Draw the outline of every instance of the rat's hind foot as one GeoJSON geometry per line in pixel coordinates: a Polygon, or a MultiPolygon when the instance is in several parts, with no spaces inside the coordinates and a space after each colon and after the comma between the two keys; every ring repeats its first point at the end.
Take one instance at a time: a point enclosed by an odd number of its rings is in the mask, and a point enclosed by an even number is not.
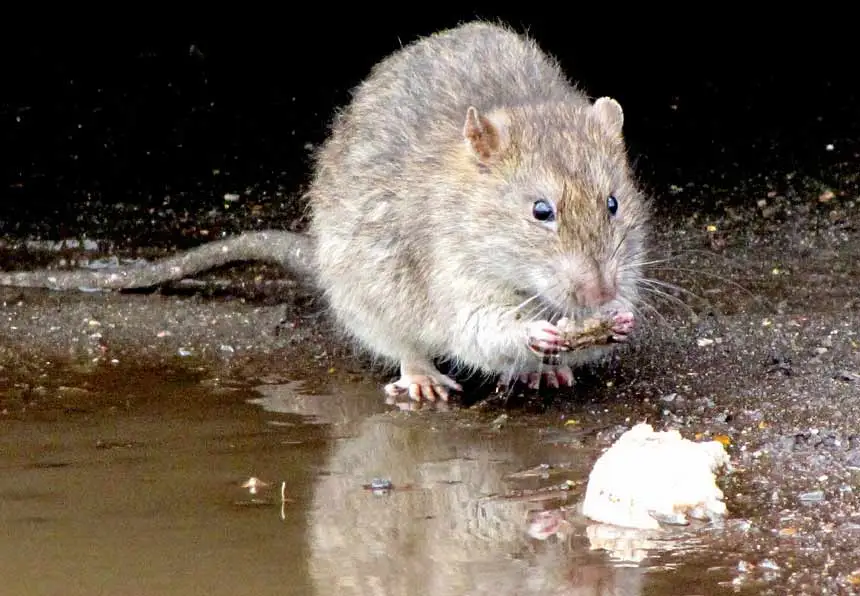
{"type": "Polygon", "coordinates": [[[403,375],[396,381],[385,386],[385,392],[391,397],[397,397],[408,393],[411,399],[417,401],[436,401],[437,397],[443,401],[448,401],[451,389],[461,391],[461,386],[448,377],[440,373],[434,376],[422,374],[410,375],[403,375]]]}
{"type": "Polygon", "coordinates": [[[628,340],[628,336],[633,330],[635,326],[635,319],[633,314],[628,312],[617,314],[612,318],[613,327],[612,328],[613,333],[612,340],[618,342],[624,342],[628,340]]]}
{"type": "Polygon", "coordinates": [[[424,364],[417,365],[408,363],[401,363],[401,378],[385,386],[385,393],[392,398],[408,394],[411,399],[417,401],[434,401],[438,398],[444,401],[448,401],[451,390],[462,391],[462,387],[451,378],[441,373],[432,365],[424,364]]]}
{"type": "Polygon", "coordinates": [[[543,386],[552,388],[567,387],[572,387],[574,384],[574,377],[572,369],[568,366],[557,366],[538,373],[522,373],[517,377],[518,381],[528,386],[528,388],[536,390],[543,386]]]}
{"type": "Polygon", "coordinates": [[[527,338],[527,343],[530,350],[541,356],[557,354],[568,349],[565,344],[562,334],[559,328],[546,320],[542,321],[534,321],[526,324],[527,338]]]}

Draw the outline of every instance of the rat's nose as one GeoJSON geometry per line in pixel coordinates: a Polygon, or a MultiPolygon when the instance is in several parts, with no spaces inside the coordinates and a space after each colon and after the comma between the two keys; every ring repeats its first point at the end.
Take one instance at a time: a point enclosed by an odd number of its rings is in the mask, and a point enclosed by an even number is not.
{"type": "Polygon", "coordinates": [[[617,294],[617,286],[614,280],[601,273],[593,274],[579,284],[576,290],[576,296],[578,303],[585,307],[592,308],[596,308],[614,300],[617,294]]]}

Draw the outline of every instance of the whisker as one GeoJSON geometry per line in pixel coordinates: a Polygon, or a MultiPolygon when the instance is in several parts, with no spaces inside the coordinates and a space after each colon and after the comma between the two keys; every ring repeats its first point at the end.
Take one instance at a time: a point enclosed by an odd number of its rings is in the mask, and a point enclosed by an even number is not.
{"type": "Polygon", "coordinates": [[[745,265],[742,263],[723,254],[702,249],[685,249],[671,258],[679,258],[691,254],[705,255],[710,257],[714,257],[726,263],[730,263],[740,269],[745,269],[745,265]]]}
{"type": "Polygon", "coordinates": [[[757,301],[761,300],[759,296],[754,293],[740,284],[717,274],[711,273],[705,270],[676,267],[655,268],[654,271],[675,271],[689,273],[693,273],[708,276],[726,283],[745,293],[750,297],[757,301]]]}
{"type": "Polygon", "coordinates": [[[510,310],[505,313],[504,312],[505,316],[509,316],[515,314],[526,306],[533,301],[539,298],[541,294],[534,294],[510,310]]]}
{"type": "MultiPolygon", "coordinates": [[[[637,305],[631,307],[630,309],[638,321],[647,320],[645,315],[644,308],[656,318],[656,324],[665,328],[674,330],[674,327],[670,324],[669,319],[664,316],[658,309],[646,301],[642,301],[637,305]]],[[[643,331],[647,329],[646,327],[642,327],[643,331]]]]}
{"type": "Polygon", "coordinates": [[[653,260],[643,261],[636,260],[625,263],[618,270],[623,271],[635,268],[646,267],[654,265],[661,264],[669,262],[669,259],[651,259],[653,260]]]}
{"type": "Polygon", "coordinates": [[[546,318],[546,314],[550,309],[551,308],[547,305],[542,305],[541,307],[536,314],[537,314],[538,319],[544,319],[546,318]]]}
{"type": "Polygon", "coordinates": [[[666,299],[666,300],[679,306],[686,310],[691,314],[695,315],[695,311],[682,300],[666,292],[653,287],[646,286],[642,288],[644,291],[649,292],[654,295],[666,299]]]}
{"type": "Polygon", "coordinates": [[[649,278],[640,279],[640,284],[646,284],[652,287],[657,286],[668,289],[673,290],[687,294],[706,303],[710,302],[707,299],[681,286],[660,280],[649,278]]]}
{"type": "Polygon", "coordinates": [[[745,264],[727,256],[716,252],[703,249],[683,249],[678,253],[647,261],[640,261],[631,263],[628,267],[647,266],[669,263],[690,255],[701,255],[715,258],[738,269],[746,269],[745,264]]]}
{"type": "Polygon", "coordinates": [[[625,230],[624,234],[622,236],[619,240],[610,256],[610,261],[614,259],[627,237],[629,233],[629,230],[625,230]]]}
{"type": "Polygon", "coordinates": [[[677,304],[689,307],[682,299],[661,288],[659,285],[653,283],[648,280],[643,280],[639,287],[641,291],[660,296],[672,301],[677,304]]]}
{"type": "Polygon", "coordinates": [[[645,301],[641,301],[640,304],[632,306],[631,309],[633,313],[637,320],[640,320],[645,318],[641,310],[641,307],[645,307],[649,309],[661,322],[667,326],[669,326],[668,319],[656,308],[652,305],[645,301]]]}

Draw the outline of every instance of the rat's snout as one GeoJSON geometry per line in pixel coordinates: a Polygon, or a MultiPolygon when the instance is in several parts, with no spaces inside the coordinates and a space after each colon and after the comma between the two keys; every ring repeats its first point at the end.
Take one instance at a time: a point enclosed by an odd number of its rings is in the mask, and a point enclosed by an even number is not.
{"type": "Polygon", "coordinates": [[[611,265],[604,265],[597,260],[577,255],[572,255],[558,262],[558,274],[561,280],[561,287],[565,288],[565,295],[561,298],[569,307],[591,309],[598,309],[618,299],[619,288],[618,273],[617,268],[611,265]]]}
{"type": "Polygon", "coordinates": [[[606,272],[597,270],[591,273],[582,279],[575,289],[575,296],[578,303],[583,306],[589,308],[596,308],[601,306],[616,299],[618,290],[617,281],[614,275],[607,275],[606,272]]]}

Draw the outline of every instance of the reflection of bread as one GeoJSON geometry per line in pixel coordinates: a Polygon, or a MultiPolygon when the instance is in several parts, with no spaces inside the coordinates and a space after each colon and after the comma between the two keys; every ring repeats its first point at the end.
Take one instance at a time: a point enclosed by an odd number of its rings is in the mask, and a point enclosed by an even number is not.
{"type": "Polygon", "coordinates": [[[507,472],[527,467],[500,435],[489,441],[475,436],[473,430],[457,430],[455,420],[444,420],[436,430],[421,415],[393,416],[370,417],[355,427],[357,437],[338,441],[325,474],[319,476],[309,517],[310,571],[319,594],[348,595],[431,594],[435,596],[500,594],[639,594],[640,577],[638,569],[606,567],[601,553],[588,555],[585,538],[579,556],[570,553],[561,543],[536,541],[527,536],[528,503],[486,497],[507,492],[503,477],[507,472]],[[362,487],[374,478],[390,479],[395,488],[388,495],[377,495],[362,487]]]}

